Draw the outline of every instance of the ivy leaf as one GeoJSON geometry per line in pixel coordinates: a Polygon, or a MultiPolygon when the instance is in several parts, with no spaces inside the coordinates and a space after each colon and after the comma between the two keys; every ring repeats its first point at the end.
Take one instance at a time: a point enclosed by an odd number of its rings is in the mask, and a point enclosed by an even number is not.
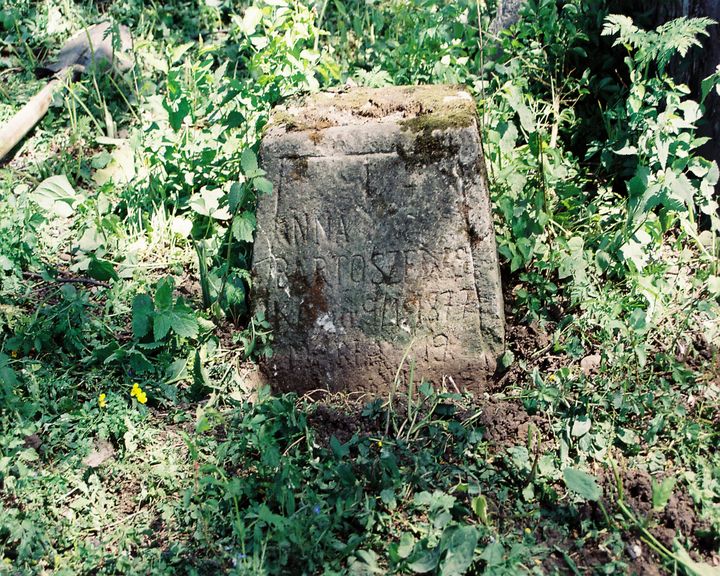
{"type": "Polygon", "coordinates": [[[591,501],[598,501],[602,495],[602,488],[597,483],[595,477],[581,470],[567,467],[563,471],[563,475],[564,481],[568,489],[577,494],[586,500],[591,501]]]}
{"type": "Polygon", "coordinates": [[[245,211],[235,217],[232,224],[232,232],[235,239],[239,241],[252,242],[253,240],[253,233],[256,227],[256,219],[255,215],[248,211],[245,211]]]}

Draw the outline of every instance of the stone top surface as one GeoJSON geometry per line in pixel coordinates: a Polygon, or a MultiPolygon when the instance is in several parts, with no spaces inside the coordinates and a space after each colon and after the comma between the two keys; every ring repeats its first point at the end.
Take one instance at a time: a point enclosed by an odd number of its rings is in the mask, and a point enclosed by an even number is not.
{"type": "Polygon", "coordinates": [[[270,125],[288,132],[297,131],[320,130],[336,126],[348,126],[368,123],[389,122],[416,129],[430,128],[468,127],[476,120],[475,101],[463,86],[447,85],[426,85],[422,86],[394,86],[379,88],[357,88],[314,94],[291,102],[273,113],[270,125]]]}

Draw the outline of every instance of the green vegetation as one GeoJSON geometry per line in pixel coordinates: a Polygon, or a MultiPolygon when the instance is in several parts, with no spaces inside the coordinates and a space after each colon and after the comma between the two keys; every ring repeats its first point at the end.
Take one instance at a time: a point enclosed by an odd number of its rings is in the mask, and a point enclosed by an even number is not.
{"type": "Polygon", "coordinates": [[[704,81],[698,95],[671,79],[668,64],[692,48],[712,23],[705,19],[680,19],[646,32],[628,16],[613,15],[604,0],[530,0],[511,28],[493,34],[494,2],[415,0],[259,0],[255,2],[40,2],[17,0],[0,8],[0,125],[43,86],[34,69],[81,27],[109,18],[132,29],[134,66],[123,73],[87,73],[58,92],[49,113],[0,169],[0,574],[617,574],[642,573],[717,574],[720,555],[720,372],[718,166],[699,155],[704,99],[719,86],[720,72],[704,81]],[[417,382],[392,398],[274,396],[252,387],[251,362],[272,356],[272,330],[264,317],[249,314],[250,265],[257,195],[273,193],[255,153],[272,108],[292,95],[348,83],[366,86],[421,83],[463,84],[477,96],[510,311],[508,349],[482,398],[417,382]]]}

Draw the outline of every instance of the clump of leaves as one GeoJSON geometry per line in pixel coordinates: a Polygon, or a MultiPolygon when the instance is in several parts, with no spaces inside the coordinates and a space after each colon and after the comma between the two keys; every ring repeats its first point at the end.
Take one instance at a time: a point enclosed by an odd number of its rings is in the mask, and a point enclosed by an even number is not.
{"type": "Polygon", "coordinates": [[[173,297],[174,281],[170,276],[160,280],[157,285],[154,298],[147,294],[139,294],[133,299],[132,308],[132,328],[134,337],[139,341],[149,338],[155,342],[160,342],[166,339],[171,333],[178,338],[192,339],[198,336],[199,324],[194,312],[181,296],[177,298],[173,297]]]}

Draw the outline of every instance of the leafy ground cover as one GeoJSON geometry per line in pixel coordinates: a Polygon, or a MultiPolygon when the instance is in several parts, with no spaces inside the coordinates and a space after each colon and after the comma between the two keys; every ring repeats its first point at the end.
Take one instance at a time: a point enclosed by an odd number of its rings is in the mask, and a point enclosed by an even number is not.
{"type": "Polygon", "coordinates": [[[42,84],[33,71],[76,30],[105,18],[130,27],[134,37],[134,66],[123,74],[94,71],[59,91],[49,114],[0,169],[0,572],[12,574],[371,574],[375,573],[500,574],[716,574],[720,565],[719,328],[717,166],[698,155],[704,98],[717,87],[717,74],[691,91],[668,76],[668,64],[695,45],[711,21],[679,20],[647,32],[628,16],[613,15],[606,1],[529,1],[517,25],[495,32],[492,3],[388,0],[307,3],[279,0],[245,3],[35,2],[20,0],[0,10],[0,123],[10,117],[42,84]],[[492,185],[509,323],[508,348],[482,396],[471,397],[447,383],[397,382],[406,392],[391,398],[273,396],[251,386],[253,362],[272,355],[272,329],[263,318],[249,315],[250,264],[257,195],[273,193],[254,152],[272,106],[294,94],[347,83],[372,86],[430,82],[463,83],[476,93],[492,185]]]}

